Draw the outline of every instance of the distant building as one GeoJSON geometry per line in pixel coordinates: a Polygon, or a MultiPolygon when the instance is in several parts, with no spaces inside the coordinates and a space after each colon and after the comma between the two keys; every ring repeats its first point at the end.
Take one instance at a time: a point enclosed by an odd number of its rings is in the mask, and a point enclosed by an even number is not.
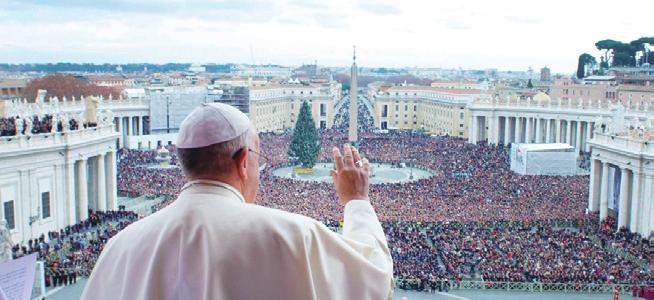
{"type": "Polygon", "coordinates": [[[580,98],[585,99],[589,99],[592,101],[609,100],[614,101],[617,96],[616,88],[617,84],[614,76],[588,76],[582,81],[577,81],[569,79],[565,79],[555,80],[552,84],[550,96],[555,99],[559,98],[565,100],[572,99],[576,100],[580,98]]]}
{"type": "Polygon", "coordinates": [[[317,64],[312,64],[310,65],[302,65],[301,67],[297,68],[293,71],[293,75],[297,77],[312,77],[320,75],[319,72],[317,64]]]}
{"type": "Polygon", "coordinates": [[[549,68],[547,67],[542,67],[540,71],[540,80],[543,81],[551,81],[551,72],[549,68]]]}
{"type": "Polygon", "coordinates": [[[152,133],[162,133],[177,132],[182,121],[194,108],[203,103],[208,102],[208,92],[206,86],[172,86],[170,87],[165,86],[161,87],[147,87],[145,99],[149,104],[150,114],[150,127],[152,133]]]}
{"type": "Polygon", "coordinates": [[[431,83],[431,87],[439,88],[452,89],[462,89],[481,90],[485,90],[489,88],[487,82],[481,82],[469,80],[436,80],[431,83]]]}
{"type": "Polygon", "coordinates": [[[24,90],[27,85],[27,80],[23,79],[12,79],[10,80],[0,80],[0,99],[18,98],[22,96],[24,90]]]}
{"type": "Polygon", "coordinates": [[[334,108],[341,95],[341,84],[333,81],[325,84],[273,84],[261,86],[253,86],[249,88],[249,117],[258,132],[266,132],[294,128],[302,102],[307,101],[310,105],[313,117],[317,128],[325,129],[332,128],[334,122],[335,112],[334,108]]]}
{"type": "Polygon", "coordinates": [[[270,65],[264,66],[260,65],[252,66],[242,65],[237,66],[233,66],[230,72],[234,75],[240,77],[290,77],[292,74],[292,68],[288,67],[270,65]]]}
{"type": "Polygon", "coordinates": [[[99,75],[90,75],[86,76],[87,81],[92,84],[99,86],[123,88],[129,85],[126,81],[126,77],[121,75],[107,74],[101,74],[99,75]]]}
{"type": "Polygon", "coordinates": [[[226,85],[214,85],[208,88],[208,102],[213,102],[227,104],[233,106],[237,108],[242,112],[246,114],[250,114],[249,101],[249,86],[245,85],[226,85]]]}
{"type": "Polygon", "coordinates": [[[468,116],[467,105],[477,98],[485,97],[481,89],[422,86],[374,86],[378,89],[371,94],[374,110],[373,114],[375,127],[382,129],[405,129],[422,130],[434,134],[467,137],[468,127],[468,116]]]}
{"type": "Polygon", "coordinates": [[[206,68],[198,63],[193,63],[189,68],[188,70],[191,72],[197,73],[201,73],[206,71],[206,68]]]}

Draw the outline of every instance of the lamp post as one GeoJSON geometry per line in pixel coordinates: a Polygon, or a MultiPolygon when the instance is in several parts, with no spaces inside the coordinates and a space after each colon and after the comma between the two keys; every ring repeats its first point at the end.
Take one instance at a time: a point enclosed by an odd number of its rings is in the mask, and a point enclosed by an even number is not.
{"type": "Polygon", "coordinates": [[[170,115],[169,111],[170,101],[169,96],[166,96],[166,113],[167,133],[170,133],[170,115]]]}

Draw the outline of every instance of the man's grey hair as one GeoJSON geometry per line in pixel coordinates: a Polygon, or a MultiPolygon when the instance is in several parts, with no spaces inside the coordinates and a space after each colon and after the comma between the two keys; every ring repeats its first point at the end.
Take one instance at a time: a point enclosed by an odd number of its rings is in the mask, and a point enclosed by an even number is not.
{"type": "Polygon", "coordinates": [[[254,147],[256,134],[253,127],[251,127],[239,136],[229,141],[215,144],[199,148],[177,148],[177,152],[178,158],[185,175],[190,177],[207,176],[227,173],[233,166],[234,162],[232,157],[240,148],[250,148],[254,147]]]}

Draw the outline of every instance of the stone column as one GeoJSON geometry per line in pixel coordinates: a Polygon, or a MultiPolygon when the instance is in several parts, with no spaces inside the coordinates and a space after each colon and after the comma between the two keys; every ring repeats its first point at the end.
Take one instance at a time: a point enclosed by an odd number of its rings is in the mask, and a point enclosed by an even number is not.
{"type": "Polygon", "coordinates": [[[122,130],[123,126],[122,125],[122,117],[115,117],[115,129],[118,134],[118,145],[121,145],[122,147],[122,136],[123,138],[122,130]]]}
{"type": "Polygon", "coordinates": [[[496,129],[497,124],[495,121],[495,117],[485,117],[486,120],[487,118],[488,124],[488,130],[485,129],[486,125],[482,128],[482,132],[488,134],[483,134],[484,137],[485,135],[487,139],[489,144],[493,144],[497,142],[494,139],[495,134],[494,133],[496,129]]]}
{"type": "Polygon", "coordinates": [[[581,135],[582,131],[581,127],[581,123],[580,121],[576,121],[576,148],[575,146],[578,155],[579,151],[581,151],[581,145],[582,139],[581,135]]]}
{"type": "Polygon", "coordinates": [[[618,228],[627,227],[629,224],[629,213],[630,215],[629,206],[629,199],[630,173],[629,169],[625,168],[621,168],[620,196],[619,212],[618,219],[618,228]]]}
{"type": "Polygon", "coordinates": [[[554,138],[557,143],[561,143],[563,139],[561,139],[561,126],[563,121],[561,119],[557,119],[556,122],[556,133],[554,134],[554,138]]]}
{"type": "Polygon", "coordinates": [[[590,169],[589,192],[589,198],[588,211],[595,212],[599,210],[600,206],[601,181],[600,180],[602,175],[601,172],[602,171],[601,166],[601,161],[595,159],[591,159],[590,169]]]}
{"type": "Polygon", "coordinates": [[[114,151],[109,151],[105,156],[106,175],[107,197],[107,210],[117,210],[117,176],[116,168],[117,170],[116,160],[114,151]]]}
{"type": "Polygon", "coordinates": [[[499,144],[500,140],[500,124],[501,124],[499,115],[493,118],[494,122],[493,136],[494,144],[499,144]]]}
{"type": "Polygon", "coordinates": [[[632,193],[631,204],[630,223],[629,228],[631,232],[639,232],[639,223],[640,219],[639,215],[641,211],[641,197],[640,188],[641,176],[644,176],[640,173],[632,172],[632,189],[631,195],[632,193]]]}
{"type": "Polygon", "coordinates": [[[546,137],[545,142],[547,143],[551,143],[552,141],[551,135],[552,119],[547,119],[546,122],[547,126],[546,131],[546,137]]]}
{"type": "Polygon", "coordinates": [[[77,161],[76,169],[77,181],[76,179],[77,189],[77,200],[76,204],[77,212],[77,218],[76,223],[84,220],[88,218],[88,205],[87,182],[87,159],[84,159],[77,161]]]}
{"type": "Polygon", "coordinates": [[[592,135],[592,130],[593,126],[591,122],[586,122],[586,136],[585,147],[584,147],[586,152],[590,152],[590,144],[588,143],[591,139],[592,135]]]}
{"type": "Polygon", "coordinates": [[[133,120],[131,116],[130,116],[126,118],[128,118],[127,134],[128,136],[132,136],[134,132],[133,127],[133,120]]]}
{"type": "Polygon", "coordinates": [[[541,121],[543,121],[539,118],[536,118],[536,135],[535,133],[536,139],[536,143],[541,143],[542,141],[542,132],[541,121]]]}
{"type": "Polygon", "coordinates": [[[527,117],[526,119],[526,123],[525,128],[526,128],[525,137],[525,143],[532,143],[532,135],[531,137],[532,131],[532,122],[533,122],[532,118],[527,117]]]}
{"type": "Polygon", "coordinates": [[[72,225],[76,223],[76,194],[75,185],[76,181],[75,170],[75,161],[69,162],[71,161],[67,162],[65,167],[66,179],[66,197],[65,201],[67,210],[67,225],[72,225]]]}
{"type": "Polygon", "coordinates": [[[507,145],[511,143],[511,117],[507,116],[505,117],[504,118],[504,145],[507,145]]]}
{"type": "Polygon", "coordinates": [[[572,144],[571,137],[571,122],[570,120],[566,120],[566,140],[565,142],[571,146],[575,146],[572,144]]]}
{"type": "Polygon", "coordinates": [[[473,115],[471,118],[471,123],[469,129],[469,135],[468,139],[469,143],[475,143],[476,145],[476,131],[477,121],[477,117],[473,115]]]}
{"type": "Polygon", "coordinates": [[[600,194],[600,222],[606,219],[608,215],[608,184],[609,184],[608,180],[609,174],[609,164],[606,162],[602,162],[602,170],[600,194]]]}
{"type": "Polygon", "coordinates": [[[140,116],[138,117],[139,135],[144,135],[144,127],[143,129],[144,121],[143,122],[144,117],[142,116],[140,116]]]}
{"type": "Polygon", "coordinates": [[[107,204],[106,197],[106,186],[105,171],[106,173],[105,164],[105,156],[106,155],[102,154],[97,157],[96,175],[97,189],[97,207],[96,207],[98,211],[106,211],[107,204]]]}
{"type": "Polygon", "coordinates": [[[643,212],[640,216],[641,220],[641,225],[639,231],[642,236],[648,236],[650,232],[654,230],[654,218],[652,218],[652,214],[654,214],[654,201],[651,200],[654,199],[654,175],[646,174],[643,176],[644,182],[642,183],[643,187],[643,195],[641,199],[643,200],[643,212]]]}
{"type": "Polygon", "coordinates": [[[514,141],[515,143],[519,143],[521,142],[520,133],[520,125],[521,127],[520,117],[515,117],[515,131],[514,136],[515,134],[514,141]]]}

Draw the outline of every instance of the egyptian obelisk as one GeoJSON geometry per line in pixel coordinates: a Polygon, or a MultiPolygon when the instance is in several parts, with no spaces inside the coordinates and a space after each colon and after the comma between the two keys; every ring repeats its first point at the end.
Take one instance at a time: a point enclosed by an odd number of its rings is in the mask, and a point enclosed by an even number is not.
{"type": "Polygon", "coordinates": [[[353,62],[351,68],[350,94],[349,111],[349,133],[348,135],[350,143],[356,145],[357,143],[358,121],[357,123],[358,108],[357,104],[358,100],[357,93],[357,76],[356,53],[356,48],[354,45],[353,50],[353,62]]]}

